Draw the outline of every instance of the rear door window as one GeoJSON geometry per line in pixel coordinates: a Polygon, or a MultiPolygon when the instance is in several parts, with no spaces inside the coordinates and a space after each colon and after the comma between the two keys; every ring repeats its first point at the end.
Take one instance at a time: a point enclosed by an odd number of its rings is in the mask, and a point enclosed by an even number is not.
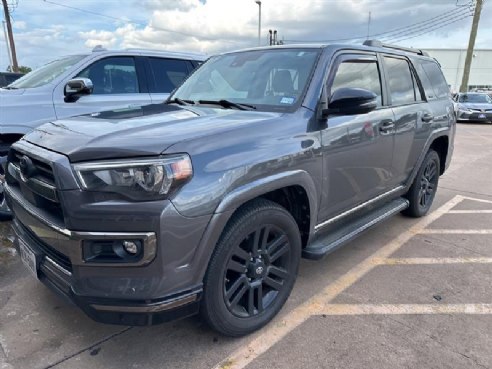
{"type": "Polygon", "coordinates": [[[416,100],[416,93],[414,85],[414,81],[408,61],[404,59],[384,56],[386,73],[388,78],[388,85],[391,97],[392,105],[402,105],[414,103],[416,100]]]}
{"type": "Polygon", "coordinates": [[[186,60],[169,59],[150,57],[149,60],[154,80],[154,84],[151,83],[150,92],[153,93],[170,93],[184,81],[193,68],[190,62],[186,60]]]}

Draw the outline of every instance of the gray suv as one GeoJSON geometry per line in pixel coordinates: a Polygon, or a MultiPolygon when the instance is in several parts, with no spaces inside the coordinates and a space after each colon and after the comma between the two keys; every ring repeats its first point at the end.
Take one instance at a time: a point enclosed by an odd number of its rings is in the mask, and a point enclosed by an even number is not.
{"type": "MultiPolygon", "coordinates": [[[[51,62],[31,72],[0,90],[0,164],[4,161],[11,144],[36,127],[47,122],[72,116],[107,110],[140,106],[165,101],[169,95],[206,57],[201,54],[131,49],[116,51],[96,47],[92,53],[66,56],[51,62]]],[[[6,212],[0,183],[0,216],[6,212]]]]}
{"type": "Polygon", "coordinates": [[[198,313],[215,329],[227,335],[240,336],[261,328],[279,312],[292,290],[301,257],[319,259],[390,216],[402,212],[413,217],[425,216],[434,200],[439,178],[448,167],[452,154],[456,119],[447,84],[437,62],[419,50],[404,49],[374,41],[361,45],[298,45],[251,49],[214,56],[199,68],[164,103],[104,112],[46,123],[15,144],[9,153],[6,198],[15,215],[14,228],[21,257],[34,276],[100,322],[129,325],[149,325],[198,313]]]}

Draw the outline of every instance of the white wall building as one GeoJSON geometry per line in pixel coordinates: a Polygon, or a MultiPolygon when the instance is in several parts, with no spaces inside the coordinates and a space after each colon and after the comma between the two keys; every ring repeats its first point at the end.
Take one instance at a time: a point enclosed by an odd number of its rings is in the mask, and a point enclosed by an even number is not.
{"type": "MultiPolygon", "coordinates": [[[[452,92],[458,92],[461,84],[466,56],[466,49],[424,49],[431,56],[437,59],[441,65],[444,74],[452,92]]],[[[477,89],[492,89],[492,49],[475,49],[474,51],[469,80],[469,90],[477,89]]]]}

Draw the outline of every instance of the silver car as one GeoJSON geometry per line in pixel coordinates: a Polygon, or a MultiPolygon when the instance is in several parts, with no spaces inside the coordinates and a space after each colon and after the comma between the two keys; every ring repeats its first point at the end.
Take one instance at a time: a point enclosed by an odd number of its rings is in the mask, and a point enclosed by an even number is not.
{"type": "MultiPolygon", "coordinates": [[[[164,101],[175,88],[200,64],[207,58],[202,54],[167,52],[131,49],[118,51],[110,51],[97,47],[89,54],[71,55],[57,59],[30,73],[4,88],[0,88],[0,163],[5,161],[8,150],[12,144],[34,128],[44,123],[58,119],[84,114],[109,110],[130,108],[164,101]]],[[[3,199],[3,190],[0,183],[0,217],[5,209],[3,199]]],[[[3,173],[0,165],[0,180],[3,178],[3,173]]]]}
{"type": "Polygon", "coordinates": [[[486,93],[469,93],[459,93],[455,98],[457,114],[457,121],[488,122],[492,123],[492,98],[486,93]]]}

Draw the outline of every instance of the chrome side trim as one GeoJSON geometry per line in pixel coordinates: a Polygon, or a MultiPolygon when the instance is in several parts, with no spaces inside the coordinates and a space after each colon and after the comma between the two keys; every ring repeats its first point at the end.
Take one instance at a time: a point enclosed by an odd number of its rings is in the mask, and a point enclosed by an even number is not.
{"type": "Polygon", "coordinates": [[[359,210],[376,202],[396,192],[403,190],[405,188],[403,185],[397,187],[374,198],[363,203],[358,205],[355,207],[344,212],[321,223],[317,224],[314,228],[315,232],[316,232],[322,228],[339,220],[358,211],[359,210]]]}
{"type": "Polygon", "coordinates": [[[68,237],[72,237],[73,232],[67,229],[56,224],[52,221],[48,219],[37,211],[34,206],[20,197],[12,190],[8,184],[5,184],[4,188],[6,193],[14,200],[19,203],[22,208],[38,220],[49,227],[55,231],[64,235],[68,237]]]}
{"type": "Polygon", "coordinates": [[[72,273],[61,266],[48,256],[45,256],[45,263],[48,263],[53,267],[59,271],[64,274],[68,277],[72,277],[72,273]]]}
{"type": "Polygon", "coordinates": [[[102,311],[124,312],[133,313],[152,313],[164,311],[172,309],[186,305],[193,302],[197,301],[198,297],[198,293],[193,293],[193,294],[172,300],[161,303],[157,303],[152,305],[134,306],[118,306],[104,305],[92,304],[91,307],[97,310],[102,311]]]}

